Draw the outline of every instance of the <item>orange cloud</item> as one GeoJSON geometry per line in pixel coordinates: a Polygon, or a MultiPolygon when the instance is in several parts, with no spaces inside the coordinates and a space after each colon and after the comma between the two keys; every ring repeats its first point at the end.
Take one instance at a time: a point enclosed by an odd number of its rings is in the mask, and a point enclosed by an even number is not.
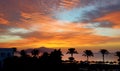
{"type": "Polygon", "coordinates": [[[27,18],[31,18],[33,16],[30,14],[22,12],[21,15],[22,17],[27,18]]]}
{"type": "Polygon", "coordinates": [[[26,28],[30,30],[33,30],[39,32],[77,32],[81,31],[82,33],[82,31],[86,32],[87,30],[87,32],[92,30],[90,29],[82,28],[83,25],[84,27],[83,23],[79,24],[79,25],[75,23],[66,22],[62,22],[54,19],[52,18],[48,15],[42,15],[38,13],[26,13],[22,12],[21,15],[23,17],[31,18],[28,20],[24,19],[20,19],[22,20],[24,24],[20,25],[22,24],[18,24],[19,27],[26,28]]]}
{"type": "Polygon", "coordinates": [[[79,1],[80,0],[62,0],[62,3],[61,1],[60,6],[62,6],[67,9],[71,9],[78,5],[79,1]]]}
{"type": "Polygon", "coordinates": [[[0,19],[0,24],[3,24],[8,25],[9,22],[5,19],[1,18],[0,19]]]}
{"type": "Polygon", "coordinates": [[[120,11],[116,12],[109,13],[99,18],[95,19],[95,21],[108,21],[114,24],[113,28],[120,28],[120,11]]]}
{"type": "Polygon", "coordinates": [[[108,45],[106,46],[110,45],[105,43],[119,42],[119,40],[118,40],[119,38],[113,38],[101,36],[87,34],[71,33],[59,33],[53,32],[55,33],[49,33],[43,32],[41,37],[40,33],[38,36],[39,37],[36,37],[31,34],[31,36],[29,37],[27,37],[23,39],[11,42],[3,43],[0,43],[1,44],[2,44],[1,47],[17,47],[21,49],[24,48],[29,48],[34,47],[34,48],[42,46],[44,46],[52,48],[59,47],[57,48],[62,47],[81,47],[81,49],[83,45],[83,47],[88,46],[90,47],[94,45],[98,46],[96,45],[100,46],[102,44],[106,44],[103,46],[108,45]]]}

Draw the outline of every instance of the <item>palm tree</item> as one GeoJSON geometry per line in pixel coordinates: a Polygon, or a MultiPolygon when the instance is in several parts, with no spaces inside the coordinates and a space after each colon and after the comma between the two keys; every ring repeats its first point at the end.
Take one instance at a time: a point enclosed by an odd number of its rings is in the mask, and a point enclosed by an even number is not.
{"type": "Polygon", "coordinates": [[[76,48],[69,48],[66,54],[70,54],[72,56],[68,58],[70,59],[68,60],[73,61],[74,59],[73,54],[78,54],[78,52],[74,49],[76,48]]]}
{"type": "Polygon", "coordinates": [[[103,59],[103,63],[105,62],[104,55],[105,57],[105,53],[106,55],[109,54],[109,51],[105,49],[101,49],[100,52],[102,55],[103,59]]]}
{"type": "Polygon", "coordinates": [[[34,48],[31,52],[33,56],[33,57],[37,57],[38,53],[39,55],[39,50],[35,49],[34,48]]]}
{"type": "Polygon", "coordinates": [[[25,50],[21,50],[20,53],[21,57],[25,57],[27,55],[25,50]]]}
{"type": "Polygon", "coordinates": [[[89,57],[94,56],[93,52],[90,50],[86,50],[82,52],[84,52],[84,54],[82,55],[87,57],[87,63],[89,61],[89,57]]]}
{"type": "Polygon", "coordinates": [[[73,54],[78,54],[78,52],[74,49],[76,48],[69,48],[66,54],[71,54],[71,57],[73,57],[73,54]]]}
{"type": "Polygon", "coordinates": [[[118,61],[120,65],[120,51],[117,51],[116,54],[117,57],[118,55],[118,61]]]}
{"type": "Polygon", "coordinates": [[[62,57],[63,55],[61,49],[57,49],[59,50],[55,49],[52,53],[51,51],[50,58],[52,63],[61,63],[62,61],[62,57]]]}

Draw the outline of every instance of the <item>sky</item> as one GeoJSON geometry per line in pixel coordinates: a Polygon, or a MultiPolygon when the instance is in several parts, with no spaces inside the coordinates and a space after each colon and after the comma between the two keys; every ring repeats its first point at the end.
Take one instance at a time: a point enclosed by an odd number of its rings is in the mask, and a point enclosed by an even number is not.
{"type": "Polygon", "coordinates": [[[0,0],[0,47],[7,48],[11,47],[15,47],[19,49],[33,48],[37,48],[42,46],[50,48],[68,48],[72,47],[78,49],[90,49],[95,51],[97,49],[107,49],[111,51],[116,51],[120,50],[120,0],[0,0]]]}

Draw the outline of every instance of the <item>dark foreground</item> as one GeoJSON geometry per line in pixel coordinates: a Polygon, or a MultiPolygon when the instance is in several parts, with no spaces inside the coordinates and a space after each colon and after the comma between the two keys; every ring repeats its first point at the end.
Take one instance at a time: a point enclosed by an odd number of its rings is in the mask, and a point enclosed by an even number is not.
{"type": "Polygon", "coordinates": [[[81,61],[79,62],[73,59],[75,58],[71,57],[70,57],[68,61],[63,61],[61,55],[62,57],[62,54],[60,50],[55,50],[49,54],[48,53],[44,53],[42,56],[38,57],[37,58],[36,51],[34,51],[34,55],[32,56],[27,55],[25,52],[26,51],[21,51],[21,55],[20,57],[16,56],[9,57],[5,59],[4,60],[2,65],[1,63],[2,67],[1,65],[0,68],[1,66],[0,71],[120,71],[120,62],[119,62],[115,64],[105,64],[105,62],[99,63],[100,62],[92,64],[88,61],[81,61]]]}
{"type": "Polygon", "coordinates": [[[12,64],[8,66],[9,65],[4,66],[0,71],[30,71],[28,70],[33,71],[120,71],[120,65],[115,65],[101,64],[88,64],[74,63],[68,63],[54,64],[41,64],[37,63],[33,64],[27,64],[23,63],[25,64],[12,65],[12,64]]]}

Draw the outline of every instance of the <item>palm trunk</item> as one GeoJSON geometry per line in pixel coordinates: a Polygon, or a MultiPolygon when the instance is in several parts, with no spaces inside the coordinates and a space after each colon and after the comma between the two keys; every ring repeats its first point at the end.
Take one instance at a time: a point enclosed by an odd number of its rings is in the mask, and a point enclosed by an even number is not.
{"type": "Polygon", "coordinates": [[[71,54],[71,57],[73,57],[73,54],[71,54]]]}
{"type": "Polygon", "coordinates": [[[87,61],[89,61],[89,56],[87,56],[87,61]]]}
{"type": "Polygon", "coordinates": [[[120,66],[120,58],[119,56],[118,63],[120,66]]]}
{"type": "Polygon", "coordinates": [[[103,64],[105,60],[104,58],[104,54],[102,55],[103,57],[103,64]]]}

